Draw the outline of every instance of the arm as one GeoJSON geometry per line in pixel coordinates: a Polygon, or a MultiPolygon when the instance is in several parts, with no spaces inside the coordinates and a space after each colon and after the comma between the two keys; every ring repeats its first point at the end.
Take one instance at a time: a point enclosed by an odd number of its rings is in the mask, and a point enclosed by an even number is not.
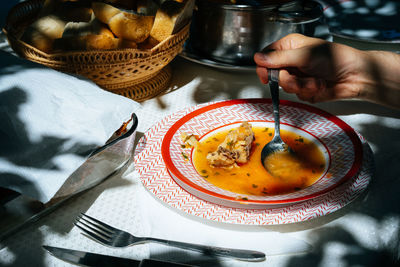
{"type": "Polygon", "coordinates": [[[371,51],[367,52],[366,73],[370,77],[369,82],[362,91],[362,98],[369,101],[398,108],[400,108],[400,55],[394,53],[382,51],[371,51]]]}
{"type": "Polygon", "coordinates": [[[373,51],[362,51],[340,44],[328,42],[320,39],[307,37],[299,34],[290,34],[267,47],[269,52],[256,53],[254,57],[257,67],[257,73],[262,83],[268,83],[267,68],[277,68],[281,69],[279,77],[281,87],[287,92],[296,94],[300,99],[314,103],[318,102],[342,99],[353,99],[357,98],[390,106],[400,108],[400,55],[391,52],[373,51]]]}

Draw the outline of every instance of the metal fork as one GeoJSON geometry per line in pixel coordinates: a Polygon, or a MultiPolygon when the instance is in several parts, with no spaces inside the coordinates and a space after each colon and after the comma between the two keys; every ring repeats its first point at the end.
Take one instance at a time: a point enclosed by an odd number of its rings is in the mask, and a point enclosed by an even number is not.
{"type": "Polygon", "coordinates": [[[154,242],[190,250],[197,251],[209,256],[220,256],[233,258],[246,261],[260,261],[265,260],[265,254],[257,251],[226,248],[210,246],[174,241],[148,237],[136,237],[129,233],[111,226],[85,214],[81,213],[74,224],[83,231],[84,235],[104,245],[112,247],[126,247],[131,245],[144,243],[147,242],[154,242]]]}

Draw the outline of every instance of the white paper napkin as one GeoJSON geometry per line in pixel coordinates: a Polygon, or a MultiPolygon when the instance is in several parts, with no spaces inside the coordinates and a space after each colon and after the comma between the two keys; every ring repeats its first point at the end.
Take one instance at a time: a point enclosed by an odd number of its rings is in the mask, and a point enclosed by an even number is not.
{"type": "Polygon", "coordinates": [[[49,201],[66,180],[85,160],[91,150],[104,144],[111,136],[140,106],[134,101],[101,89],[91,81],[56,71],[0,51],[0,186],[12,189],[45,203],[49,201]]]}

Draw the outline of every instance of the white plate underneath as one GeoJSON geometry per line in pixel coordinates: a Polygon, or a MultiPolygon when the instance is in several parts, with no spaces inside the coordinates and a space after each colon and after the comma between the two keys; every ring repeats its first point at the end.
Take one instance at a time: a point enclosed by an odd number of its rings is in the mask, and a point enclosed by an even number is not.
{"type": "Polygon", "coordinates": [[[359,137],[363,145],[363,160],[359,173],[352,178],[325,194],[318,197],[301,202],[284,205],[266,207],[265,209],[255,209],[237,208],[229,207],[212,203],[199,198],[189,193],[179,186],[170,175],[166,167],[162,158],[161,151],[162,140],[166,133],[174,123],[187,114],[209,104],[203,104],[173,114],[165,118],[154,126],[140,139],[134,155],[135,167],[140,174],[140,178],[145,187],[157,198],[171,206],[188,214],[213,221],[236,224],[259,225],[273,225],[294,223],[305,221],[329,214],[338,210],[350,203],[360,195],[367,187],[372,177],[374,164],[372,152],[364,138],[360,134],[359,137]]]}

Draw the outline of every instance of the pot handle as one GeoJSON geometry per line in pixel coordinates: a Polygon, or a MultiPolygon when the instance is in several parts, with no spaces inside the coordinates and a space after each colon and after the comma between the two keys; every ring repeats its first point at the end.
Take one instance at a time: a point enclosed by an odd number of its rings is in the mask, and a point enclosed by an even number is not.
{"type": "Polygon", "coordinates": [[[292,6],[286,6],[282,5],[276,9],[276,15],[275,19],[280,22],[287,23],[300,23],[308,21],[315,20],[319,19],[323,14],[323,9],[321,4],[315,1],[310,1],[307,0],[303,1],[299,1],[299,4],[292,6]]]}

